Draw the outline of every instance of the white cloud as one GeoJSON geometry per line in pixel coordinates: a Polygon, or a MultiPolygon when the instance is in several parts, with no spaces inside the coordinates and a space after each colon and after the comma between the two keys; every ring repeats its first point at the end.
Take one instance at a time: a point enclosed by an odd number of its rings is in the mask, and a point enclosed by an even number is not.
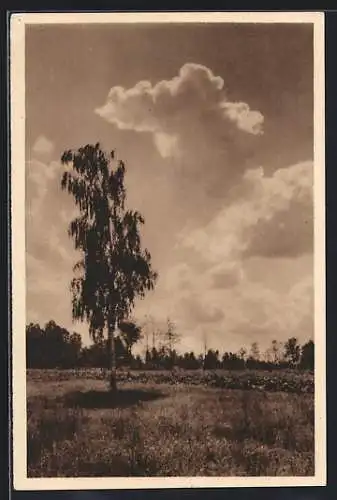
{"type": "Polygon", "coordinates": [[[261,113],[257,111],[253,111],[249,108],[248,104],[242,102],[238,103],[223,102],[219,105],[224,111],[225,115],[229,117],[232,121],[237,123],[238,128],[246,132],[253,134],[262,134],[262,129],[263,117],[261,113]]]}
{"type": "Polygon", "coordinates": [[[221,289],[230,288],[240,283],[244,278],[244,272],[240,262],[231,261],[227,262],[222,262],[215,266],[211,268],[210,272],[210,276],[212,281],[212,287],[221,289]]]}
{"type": "MultiPolygon", "coordinates": [[[[261,112],[250,108],[249,104],[237,99],[231,99],[225,87],[223,77],[215,75],[208,67],[199,64],[187,63],[179,70],[178,74],[170,79],[156,82],[140,81],[130,89],[117,86],[111,88],[104,105],[95,110],[102,118],[121,130],[130,130],[140,134],[148,133],[153,139],[153,151],[148,146],[148,142],[144,141],[143,163],[141,168],[142,182],[150,176],[151,193],[146,197],[138,195],[146,220],[165,219],[169,210],[173,223],[166,221],[172,231],[180,230],[186,219],[202,227],[206,220],[221,206],[225,204],[231,188],[241,182],[243,174],[252,161],[252,150],[260,144],[264,118],[261,112]],[[151,187],[156,179],[156,189],[151,187]],[[156,211],[152,209],[156,199],[156,211]],[[156,149],[162,158],[156,155],[156,149]]],[[[137,192],[145,192],[146,185],[141,190],[137,184],[137,192]]],[[[135,159],[135,165],[139,163],[139,154],[135,159]]]]}
{"type": "Polygon", "coordinates": [[[313,336],[313,292],[312,279],[308,275],[303,277],[298,283],[286,290],[277,290],[277,283],[278,275],[282,273],[284,269],[282,263],[274,260],[265,263],[265,273],[273,273],[276,283],[275,288],[266,287],[263,282],[251,282],[243,276],[242,280],[230,288],[200,288],[194,281],[190,281],[189,290],[185,289],[183,294],[178,288],[167,298],[172,303],[171,308],[175,313],[175,318],[178,326],[186,336],[195,337],[195,345],[200,348],[203,335],[207,334],[209,345],[223,349],[238,349],[241,345],[248,346],[254,341],[258,341],[262,349],[266,349],[274,338],[284,341],[291,336],[297,336],[302,343],[313,336]]]}
{"type": "Polygon", "coordinates": [[[209,68],[198,64],[187,63],[180,70],[178,75],[169,80],[161,81],[153,85],[147,81],[138,82],[133,88],[128,89],[118,86],[111,88],[105,104],[95,110],[99,115],[122,130],[132,130],[140,132],[149,132],[153,134],[154,141],[160,153],[165,157],[179,152],[185,148],[184,143],[191,132],[194,139],[194,147],[198,147],[198,143],[209,123],[218,129],[219,133],[231,139],[234,133],[242,132],[255,135],[262,134],[263,116],[259,111],[251,110],[247,103],[229,101],[224,90],[224,80],[219,76],[215,76],[209,68]]]}
{"type": "Polygon", "coordinates": [[[265,347],[275,337],[283,340],[294,335],[304,341],[313,335],[313,308],[312,259],[308,257],[313,251],[312,238],[313,221],[309,218],[312,211],[312,162],[307,161],[278,170],[271,176],[265,176],[262,169],[251,170],[246,173],[233,201],[217,213],[206,226],[182,231],[176,241],[174,251],[179,261],[162,274],[157,290],[162,300],[153,302],[154,312],[172,310],[178,325],[187,336],[195,336],[197,344],[206,330],[210,342],[214,345],[238,345],[258,340],[265,347]],[[251,279],[252,273],[246,265],[252,258],[259,259],[259,279],[251,279]],[[293,266],[299,270],[295,274],[293,266]]]}
{"type": "Polygon", "coordinates": [[[313,251],[313,188],[312,184],[313,172],[312,162],[304,162],[280,169],[271,176],[265,176],[262,169],[248,170],[244,176],[243,182],[234,201],[219,212],[205,228],[200,228],[186,234],[182,232],[180,236],[180,244],[196,251],[201,255],[207,255],[208,260],[214,262],[221,260],[228,262],[235,262],[246,256],[260,255],[268,257],[279,256],[294,256],[313,251]]]}
{"type": "Polygon", "coordinates": [[[247,333],[250,327],[260,330],[265,336],[285,339],[291,336],[299,336],[303,339],[312,336],[313,330],[312,301],[313,289],[311,276],[305,276],[288,291],[281,293],[276,290],[268,289],[261,284],[246,282],[244,287],[241,288],[240,292],[242,308],[242,322],[238,321],[235,329],[238,333],[245,326],[247,333]],[[307,324],[308,328],[303,330],[303,323],[307,324]]]}
{"type": "Polygon", "coordinates": [[[41,216],[41,207],[45,201],[46,197],[50,197],[52,193],[59,189],[59,181],[61,177],[62,167],[59,163],[54,161],[46,163],[34,158],[34,159],[26,162],[26,205],[30,218],[41,216]]]}
{"type": "Polygon", "coordinates": [[[200,324],[218,324],[224,319],[225,315],[223,304],[216,305],[213,301],[211,302],[206,299],[202,296],[193,291],[187,296],[182,298],[179,304],[179,309],[182,313],[182,316],[185,316],[193,318],[193,324],[197,325],[200,324]]]}
{"type": "Polygon", "coordinates": [[[32,150],[35,155],[40,155],[45,156],[49,155],[53,152],[54,148],[54,145],[52,141],[51,141],[43,135],[40,135],[36,140],[32,148],[32,150]]]}
{"type": "Polygon", "coordinates": [[[177,148],[178,141],[176,136],[172,135],[162,132],[156,132],[154,135],[154,142],[158,150],[163,158],[175,157],[178,153],[178,146],[177,148]]]}
{"type": "Polygon", "coordinates": [[[51,318],[58,319],[61,324],[66,316],[70,320],[71,297],[69,290],[69,285],[72,273],[72,267],[77,255],[67,234],[67,226],[73,213],[73,204],[69,195],[61,191],[60,184],[63,167],[59,163],[52,161],[47,163],[34,159],[26,163],[26,245],[27,291],[27,317],[36,320],[39,312],[41,321],[46,321],[51,318]]]}

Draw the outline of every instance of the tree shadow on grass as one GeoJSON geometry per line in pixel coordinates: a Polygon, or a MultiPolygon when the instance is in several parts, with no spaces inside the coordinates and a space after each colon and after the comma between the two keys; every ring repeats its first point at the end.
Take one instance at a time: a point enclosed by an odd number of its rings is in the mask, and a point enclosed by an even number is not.
{"type": "Polygon", "coordinates": [[[84,392],[77,391],[69,394],[65,397],[64,405],[70,407],[90,409],[102,409],[128,407],[140,404],[144,402],[148,402],[167,397],[167,395],[159,391],[153,390],[127,389],[122,389],[113,394],[108,391],[97,391],[93,390],[84,392]]]}

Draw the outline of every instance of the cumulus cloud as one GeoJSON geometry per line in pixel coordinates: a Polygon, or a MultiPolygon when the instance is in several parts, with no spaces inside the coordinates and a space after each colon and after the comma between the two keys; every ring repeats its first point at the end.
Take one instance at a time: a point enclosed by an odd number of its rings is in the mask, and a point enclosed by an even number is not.
{"type": "MultiPolygon", "coordinates": [[[[31,321],[38,322],[43,325],[52,318],[61,324],[66,320],[71,318],[71,309],[70,294],[67,298],[67,291],[69,288],[69,270],[60,257],[54,260],[49,252],[48,239],[40,248],[30,245],[26,253],[26,307],[27,323],[31,321]]],[[[41,232],[48,231],[44,226],[41,232]]]]}
{"type": "Polygon", "coordinates": [[[32,150],[35,155],[39,155],[46,156],[50,155],[53,151],[54,149],[54,145],[52,141],[51,141],[43,135],[40,135],[36,140],[34,144],[33,145],[32,150]]]}
{"type": "Polygon", "coordinates": [[[280,169],[271,176],[265,176],[262,169],[250,170],[246,172],[241,186],[234,201],[218,213],[205,228],[200,228],[187,234],[182,233],[180,237],[180,244],[186,246],[203,255],[207,255],[210,261],[216,262],[222,259],[228,262],[235,262],[245,257],[258,255],[267,257],[286,256],[296,256],[313,250],[313,167],[312,162],[304,162],[280,169]]]}
{"type": "Polygon", "coordinates": [[[230,288],[238,284],[243,280],[244,276],[244,272],[240,262],[233,261],[228,263],[222,262],[218,265],[212,267],[210,271],[211,285],[213,288],[217,288],[221,289],[230,288]]]}
{"type": "Polygon", "coordinates": [[[77,257],[67,233],[67,228],[73,208],[69,196],[61,191],[60,186],[62,167],[58,162],[43,162],[36,159],[26,162],[26,260],[27,300],[27,317],[34,319],[38,310],[43,320],[59,317],[61,322],[65,311],[70,318],[70,295],[68,300],[63,299],[69,288],[72,266],[77,257]]]}
{"type": "Polygon", "coordinates": [[[248,182],[257,199],[252,207],[256,217],[256,223],[245,230],[244,238],[246,242],[244,255],[257,255],[269,257],[278,256],[297,256],[313,250],[313,166],[312,162],[303,162],[290,167],[277,170],[269,179],[263,176],[254,176],[248,182]]]}
{"type": "MultiPolygon", "coordinates": [[[[127,130],[140,134],[147,134],[152,138],[153,148],[151,152],[151,142],[143,147],[149,150],[143,161],[152,156],[151,167],[147,165],[140,167],[144,176],[151,175],[151,185],[154,180],[158,178],[157,189],[162,193],[158,197],[156,210],[158,214],[167,209],[162,202],[169,198],[171,219],[179,230],[186,219],[193,220],[202,226],[224,204],[232,187],[241,182],[242,176],[246,169],[252,166],[253,158],[252,151],[258,147],[262,138],[264,117],[260,111],[252,109],[243,99],[232,99],[222,77],[213,73],[211,69],[199,64],[187,63],[170,79],[155,82],[141,81],[129,89],[117,86],[111,88],[104,105],[95,110],[98,115],[122,131],[127,130]]],[[[143,198],[146,214],[147,220],[154,218],[152,204],[143,198]]],[[[153,188],[151,198],[156,196],[153,188]]]]}
{"type": "Polygon", "coordinates": [[[34,158],[26,162],[26,206],[28,215],[32,218],[41,215],[41,208],[46,198],[59,189],[58,180],[61,176],[62,168],[59,163],[54,161],[46,163],[34,158]]]}
{"type": "Polygon", "coordinates": [[[99,115],[122,130],[129,130],[152,133],[155,144],[163,157],[180,155],[184,148],[184,144],[191,134],[195,142],[194,146],[198,149],[198,142],[208,127],[215,129],[229,139],[240,132],[247,134],[257,135],[262,133],[263,116],[259,111],[251,110],[247,103],[239,102],[232,102],[227,98],[222,77],[214,75],[210,69],[200,64],[187,63],[180,70],[178,76],[152,84],[148,81],[140,81],[133,87],[128,89],[118,86],[111,88],[105,104],[95,110],[99,115]]]}
{"type": "Polygon", "coordinates": [[[256,338],[259,338],[262,342],[269,341],[274,338],[285,340],[293,335],[303,341],[313,337],[314,322],[313,321],[313,279],[308,275],[302,278],[299,282],[294,284],[287,293],[281,293],[276,290],[268,289],[261,284],[251,283],[247,282],[245,287],[240,290],[241,297],[240,302],[243,313],[241,319],[237,318],[235,324],[233,324],[233,332],[242,336],[249,336],[250,332],[255,332],[256,338]],[[255,317],[251,313],[252,309],[256,313],[255,317]]]}
{"type": "Polygon", "coordinates": [[[209,301],[205,301],[199,294],[199,296],[195,293],[192,292],[188,297],[183,297],[179,305],[180,310],[182,310],[184,315],[188,316],[193,318],[193,323],[200,324],[210,324],[219,323],[223,319],[225,315],[223,306],[217,306],[213,303],[209,303],[209,301]]]}
{"type": "MultiPolygon", "coordinates": [[[[296,282],[285,289],[277,289],[278,277],[287,271],[287,261],[266,260],[263,271],[274,275],[275,287],[266,287],[263,281],[253,283],[244,275],[233,287],[220,288],[211,285],[210,276],[211,272],[206,271],[201,275],[187,263],[183,280],[190,276],[182,289],[179,282],[172,277],[170,293],[162,293],[160,301],[156,300],[148,310],[157,320],[158,324],[168,314],[172,315],[179,331],[189,340],[189,348],[200,352],[206,334],[208,347],[216,347],[222,350],[236,350],[243,345],[247,347],[254,341],[258,341],[262,350],[266,349],[274,338],[284,341],[291,336],[297,336],[301,343],[313,337],[313,283],[310,271],[296,282]]],[[[142,318],[144,311],[142,307],[136,311],[142,318]]],[[[178,266],[175,270],[175,279],[179,276],[178,266]]]]}
{"type": "Polygon", "coordinates": [[[266,176],[263,169],[250,170],[245,173],[233,199],[203,227],[191,229],[185,228],[177,237],[174,252],[178,262],[163,274],[159,287],[163,298],[162,307],[172,310],[179,326],[189,335],[201,336],[207,331],[215,346],[229,338],[233,345],[258,339],[265,347],[275,336],[283,340],[294,334],[304,340],[313,335],[313,297],[312,258],[313,242],[312,238],[313,224],[312,215],[313,201],[312,184],[313,164],[308,161],[277,170],[273,175],[266,176]],[[252,270],[259,266],[258,279],[252,279],[252,270]]]}

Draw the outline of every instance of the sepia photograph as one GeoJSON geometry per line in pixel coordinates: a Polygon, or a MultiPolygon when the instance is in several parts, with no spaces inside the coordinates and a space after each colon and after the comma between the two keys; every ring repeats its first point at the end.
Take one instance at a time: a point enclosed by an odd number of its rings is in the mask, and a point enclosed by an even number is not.
{"type": "Polygon", "coordinates": [[[324,485],[326,480],[325,391],[324,18],[321,13],[272,13],[14,14],[11,18],[10,54],[11,58],[12,321],[13,425],[14,488],[18,489],[87,489],[114,488],[324,485]]]}

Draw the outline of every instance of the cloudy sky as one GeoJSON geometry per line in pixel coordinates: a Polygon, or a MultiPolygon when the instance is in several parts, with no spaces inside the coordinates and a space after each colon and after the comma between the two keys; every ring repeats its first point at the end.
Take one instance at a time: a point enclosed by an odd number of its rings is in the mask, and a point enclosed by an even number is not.
{"type": "Polygon", "coordinates": [[[201,351],[205,334],[208,346],[224,350],[236,350],[257,340],[264,349],[274,338],[282,341],[293,335],[304,341],[313,335],[312,298],[313,239],[312,196],[313,162],[313,41],[311,25],[233,25],[116,25],[32,26],[26,30],[26,180],[27,321],[45,322],[51,319],[82,334],[84,341],[88,342],[87,325],[72,325],[69,285],[73,264],[77,258],[66,230],[73,212],[73,200],[60,190],[60,156],[64,150],[99,141],[106,150],[115,149],[127,165],[128,204],[143,213],[146,221],[142,240],[152,254],[154,266],[160,275],[156,290],[136,305],[135,316],[141,322],[149,315],[159,324],[169,315],[183,336],[181,348],[201,351]]]}

